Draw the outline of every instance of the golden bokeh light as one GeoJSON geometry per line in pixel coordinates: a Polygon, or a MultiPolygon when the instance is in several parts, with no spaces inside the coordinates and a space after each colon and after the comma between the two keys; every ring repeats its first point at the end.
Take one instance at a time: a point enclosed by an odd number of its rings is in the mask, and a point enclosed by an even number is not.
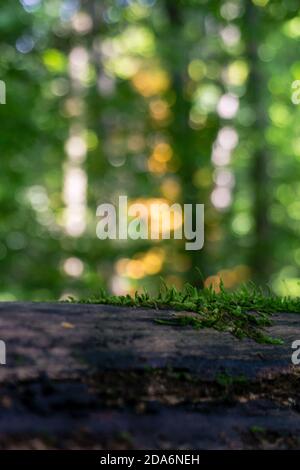
{"type": "Polygon", "coordinates": [[[134,87],[142,96],[147,97],[158,95],[162,93],[166,92],[170,85],[170,79],[166,71],[162,69],[156,68],[158,69],[152,68],[154,69],[141,69],[134,75],[132,79],[132,83],[134,87]]]}

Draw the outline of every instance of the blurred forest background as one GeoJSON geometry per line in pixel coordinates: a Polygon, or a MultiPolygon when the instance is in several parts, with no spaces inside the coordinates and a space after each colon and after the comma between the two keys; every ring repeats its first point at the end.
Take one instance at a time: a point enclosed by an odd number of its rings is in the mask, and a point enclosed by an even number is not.
{"type": "Polygon", "coordinates": [[[276,293],[298,295],[300,288],[300,108],[292,100],[292,83],[300,78],[300,12],[298,0],[14,0],[0,3],[0,79],[7,84],[7,104],[0,106],[1,130],[0,217],[0,300],[24,299],[39,300],[66,298],[69,294],[79,298],[94,293],[102,286],[117,294],[127,293],[145,287],[151,291],[157,289],[161,277],[168,283],[180,287],[186,282],[212,284],[218,288],[220,277],[229,290],[248,280],[268,284],[276,293]],[[161,201],[205,204],[205,246],[201,251],[184,251],[184,241],[99,241],[96,236],[96,209],[100,203],[117,201],[119,194],[127,195],[130,201],[161,201]],[[196,267],[202,271],[203,282],[199,277],[196,267]]]}

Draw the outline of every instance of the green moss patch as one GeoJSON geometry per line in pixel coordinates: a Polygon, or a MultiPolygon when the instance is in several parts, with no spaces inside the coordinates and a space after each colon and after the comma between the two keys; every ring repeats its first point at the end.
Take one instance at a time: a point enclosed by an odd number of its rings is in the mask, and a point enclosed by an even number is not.
{"type": "Polygon", "coordinates": [[[162,286],[157,296],[150,296],[147,292],[137,293],[133,296],[112,296],[102,290],[98,296],[80,301],[82,303],[105,304],[132,307],[137,307],[161,309],[171,309],[179,312],[168,319],[157,317],[156,322],[161,325],[186,326],[191,326],[198,329],[205,328],[213,328],[219,331],[229,332],[239,339],[250,338],[260,343],[282,344],[282,340],[270,337],[266,332],[265,328],[272,325],[272,314],[281,312],[300,313],[300,298],[280,297],[271,293],[267,293],[253,285],[247,285],[234,292],[227,292],[221,283],[219,292],[215,292],[212,288],[199,289],[187,284],[181,292],[174,287],[162,286]]]}

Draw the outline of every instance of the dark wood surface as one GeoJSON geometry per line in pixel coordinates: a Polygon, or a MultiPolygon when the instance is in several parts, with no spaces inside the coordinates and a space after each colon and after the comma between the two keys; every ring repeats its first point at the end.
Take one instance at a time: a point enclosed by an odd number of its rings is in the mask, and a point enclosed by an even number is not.
{"type": "Polygon", "coordinates": [[[259,345],[250,340],[239,341],[227,333],[220,333],[210,329],[196,330],[192,328],[157,325],[155,318],[173,318],[174,312],[92,305],[21,303],[1,303],[0,308],[0,339],[6,341],[7,365],[0,365],[0,448],[51,448],[147,449],[277,448],[300,448],[300,367],[291,364],[292,342],[300,337],[300,316],[296,314],[274,314],[274,324],[267,332],[286,341],[283,346],[259,345]]]}

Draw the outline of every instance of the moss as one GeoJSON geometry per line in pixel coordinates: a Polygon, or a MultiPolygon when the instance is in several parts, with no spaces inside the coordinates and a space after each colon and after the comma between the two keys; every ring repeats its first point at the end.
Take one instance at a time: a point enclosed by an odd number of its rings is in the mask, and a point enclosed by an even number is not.
{"type": "Polygon", "coordinates": [[[227,331],[239,339],[250,338],[260,343],[282,344],[282,340],[270,337],[266,332],[265,328],[272,325],[272,313],[287,312],[300,313],[300,298],[282,297],[270,293],[264,294],[263,290],[251,284],[242,287],[238,290],[233,292],[227,292],[221,283],[219,292],[215,292],[212,288],[199,289],[191,285],[187,284],[181,292],[174,287],[162,286],[157,296],[150,296],[147,292],[137,293],[133,296],[118,296],[108,295],[105,291],[101,290],[100,294],[94,297],[81,300],[80,303],[106,304],[112,305],[161,309],[172,309],[183,313],[166,320],[159,317],[155,320],[159,325],[191,326],[198,329],[205,328],[213,328],[219,331],[227,331]]]}

